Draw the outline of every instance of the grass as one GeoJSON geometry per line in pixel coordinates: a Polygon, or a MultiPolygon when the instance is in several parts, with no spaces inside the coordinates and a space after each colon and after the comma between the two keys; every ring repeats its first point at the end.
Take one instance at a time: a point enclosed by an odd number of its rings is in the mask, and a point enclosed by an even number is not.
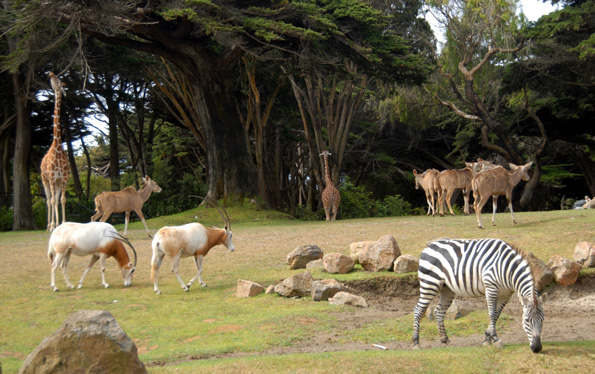
{"type": "MultiPolygon", "coordinates": [[[[101,288],[98,265],[88,275],[83,289],[67,290],[60,272],[56,274],[57,285],[62,291],[55,293],[49,288],[49,268],[46,256],[49,234],[43,231],[0,233],[0,256],[3,266],[0,272],[0,362],[4,373],[16,373],[26,357],[48,335],[52,334],[71,313],[83,309],[108,310],[137,345],[140,357],[152,373],[234,372],[259,373],[344,372],[347,366],[350,372],[363,371],[373,373],[393,372],[403,370],[410,372],[543,372],[554,367],[565,367],[571,372],[580,372],[595,368],[595,344],[587,342],[548,343],[543,355],[532,355],[526,345],[508,345],[503,351],[490,348],[453,348],[416,351],[371,351],[282,354],[287,350],[306,344],[314,336],[335,333],[342,343],[369,342],[410,341],[412,316],[384,319],[343,331],[338,315],[352,312],[351,307],[337,307],[307,299],[287,299],[265,294],[247,300],[234,297],[237,279],[248,279],[267,286],[304,270],[289,270],[285,262],[286,255],[299,245],[316,243],[325,253],[336,252],[348,254],[351,242],[377,239],[388,234],[395,236],[402,252],[418,256],[428,241],[441,237],[466,238],[498,237],[534,254],[546,262],[556,253],[571,259],[575,244],[580,241],[595,241],[595,211],[520,212],[515,215],[519,224],[513,225],[508,213],[497,214],[495,227],[489,226],[489,215],[484,214],[485,230],[477,230],[474,217],[408,217],[338,221],[330,223],[295,221],[280,213],[260,210],[250,206],[229,208],[236,251],[230,254],[224,247],[215,247],[205,259],[203,277],[209,287],[201,288],[196,285],[185,294],[169,270],[171,259],[165,259],[158,283],[163,295],[155,296],[150,278],[151,243],[139,221],[129,226],[129,236],[139,255],[138,263],[132,287],[123,288],[121,275],[114,260],[107,260],[106,279],[111,288],[101,288]]],[[[216,210],[202,208],[171,216],[146,221],[154,234],[159,227],[198,221],[220,227],[222,221],[216,210]]],[[[485,310],[449,324],[449,336],[463,336],[483,331],[486,323],[485,310]]],[[[75,285],[89,259],[72,256],[69,268],[70,277],[75,285]]],[[[341,281],[378,277],[379,273],[367,273],[359,269],[351,274],[332,276],[341,281]]],[[[184,258],[180,264],[181,275],[187,282],[195,273],[192,261],[184,258]]],[[[422,339],[436,339],[435,324],[429,323],[422,328],[422,339]]],[[[312,272],[314,278],[331,277],[317,269],[312,272]]],[[[395,276],[392,272],[380,275],[395,276]]]]}

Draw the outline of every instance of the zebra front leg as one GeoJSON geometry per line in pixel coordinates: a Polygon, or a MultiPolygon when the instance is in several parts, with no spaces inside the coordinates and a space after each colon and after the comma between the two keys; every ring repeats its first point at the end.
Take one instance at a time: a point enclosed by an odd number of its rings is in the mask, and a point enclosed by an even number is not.
{"type": "Polygon", "coordinates": [[[488,306],[488,310],[490,319],[490,323],[485,333],[486,337],[483,344],[484,346],[493,344],[498,348],[503,348],[504,344],[501,339],[497,336],[496,328],[496,324],[503,309],[510,299],[511,295],[498,295],[498,291],[494,290],[486,289],[486,297],[488,306]]]}

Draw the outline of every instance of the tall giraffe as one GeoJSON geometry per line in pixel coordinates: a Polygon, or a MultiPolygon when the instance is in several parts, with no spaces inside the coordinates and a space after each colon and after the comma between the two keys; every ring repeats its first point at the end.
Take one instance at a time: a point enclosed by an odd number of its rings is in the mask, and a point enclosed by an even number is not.
{"type": "Polygon", "coordinates": [[[330,169],[328,163],[328,156],[332,154],[328,150],[324,150],[321,155],[324,157],[325,175],[325,182],[326,186],[322,193],[322,199],[323,205],[325,212],[327,221],[331,221],[336,220],[336,218],[341,199],[340,194],[338,190],[335,186],[330,176],[330,169]]]}
{"type": "Polygon", "coordinates": [[[46,196],[48,212],[48,221],[47,230],[52,231],[59,225],[58,196],[61,196],[62,214],[62,222],[66,222],[65,204],[66,206],[66,189],[70,171],[67,155],[62,145],[60,122],[60,109],[62,97],[65,93],[63,87],[65,86],[58,77],[52,72],[49,73],[51,84],[55,97],[55,103],[53,125],[53,141],[50,148],[42,160],[41,165],[41,176],[46,196]]]}

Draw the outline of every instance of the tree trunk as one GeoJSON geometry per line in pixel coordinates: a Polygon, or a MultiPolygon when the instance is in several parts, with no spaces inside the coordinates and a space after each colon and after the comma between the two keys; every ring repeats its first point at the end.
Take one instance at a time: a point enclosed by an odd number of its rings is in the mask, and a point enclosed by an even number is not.
{"type": "Polygon", "coordinates": [[[244,197],[252,197],[258,194],[256,169],[246,146],[245,135],[234,101],[228,99],[233,96],[226,88],[233,85],[227,85],[229,78],[220,77],[204,76],[199,79],[192,79],[191,84],[195,85],[195,91],[198,95],[196,109],[201,122],[200,124],[204,132],[205,140],[208,145],[206,150],[208,162],[208,185],[207,198],[216,199],[221,196],[227,201],[242,201],[244,197]]]}
{"type": "Polygon", "coordinates": [[[29,177],[29,162],[31,146],[31,137],[32,131],[30,113],[28,106],[26,83],[27,80],[22,73],[12,73],[17,119],[14,157],[13,162],[13,185],[14,197],[13,204],[14,208],[13,213],[13,230],[31,230],[35,229],[35,221],[32,206],[32,201],[29,177]]]}

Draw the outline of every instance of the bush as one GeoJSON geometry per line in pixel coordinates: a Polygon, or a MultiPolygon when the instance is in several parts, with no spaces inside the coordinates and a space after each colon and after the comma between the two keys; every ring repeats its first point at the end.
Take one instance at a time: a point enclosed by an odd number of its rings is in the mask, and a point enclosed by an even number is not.
{"type": "Polygon", "coordinates": [[[385,197],[384,200],[372,200],[372,193],[368,191],[362,186],[354,186],[348,177],[344,179],[339,188],[341,195],[341,203],[340,212],[342,218],[358,218],[377,217],[400,216],[410,215],[414,212],[410,203],[406,201],[399,195],[385,197]]]}
{"type": "Polygon", "coordinates": [[[0,231],[8,231],[12,230],[13,220],[13,210],[10,208],[1,205],[0,210],[0,231]]]}

